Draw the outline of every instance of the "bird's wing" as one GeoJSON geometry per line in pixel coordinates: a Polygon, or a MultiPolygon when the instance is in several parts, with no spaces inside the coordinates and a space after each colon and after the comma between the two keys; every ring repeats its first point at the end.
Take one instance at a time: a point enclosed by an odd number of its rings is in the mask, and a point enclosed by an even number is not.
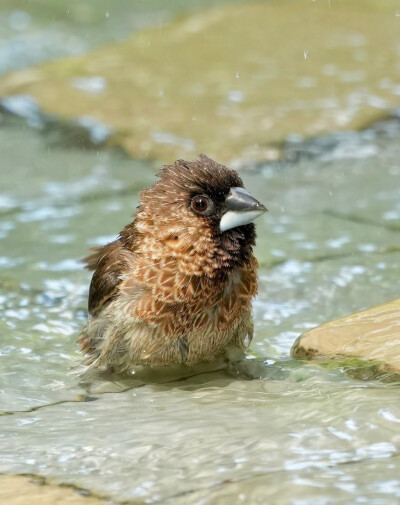
{"type": "Polygon", "coordinates": [[[86,268],[95,270],[90,286],[88,307],[90,315],[95,315],[107,305],[117,294],[119,285],[121,281],[121,274],[126,270],[128,261],[127,257],[133,255],[123,246],[125,245],[119,239],[101,248],[94,249],[92,254],[85,258],[86,268]]]}
{"type": "Polygon", "coordinates": [[[105,246],[100,246],[102,247],[95,247],[88,250],[92,253],[81,260],[84,264],[86,269],[91,270],[95,270],[98,262],[98,260],[105,246]]]}

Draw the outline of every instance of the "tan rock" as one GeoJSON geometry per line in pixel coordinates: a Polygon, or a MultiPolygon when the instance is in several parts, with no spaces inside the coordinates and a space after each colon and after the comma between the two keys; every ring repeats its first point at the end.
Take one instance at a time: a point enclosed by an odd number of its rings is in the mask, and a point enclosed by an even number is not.
{"type": "Polygon", "coordinates": [[[95,497],[81,495],[75,490],[69,487],[63,486],[59,486],[45,483],[39,478],[27,476],[11,475],[0,475],[0,503],[3,505],[65,505],[100,505],[107,502],[95,497]]]}
{"type": "Polygon", "coordinates": [[[225,163],[237,158],[254,159],[275,158],[281,142],[291,133],[311,136],[341,130],[358,129],[383,116],[390,108],[398,106],[400,71],[397,52],[400,45],[399,19],[395,16],[399,0],[345,0],[323,1],[299,0],[295,2],[276,1],[227,5],[181,18],[164,26],[143,30],[124,42],[101,48],[84,56],[66,59],[5,75],[0,80],[0,95],[28,94],[34,96],[45,111],[67,119],[88,116],[116,130],[109,144],[121,146],[132,156],[138,158],[150,157],[170,161],[178,157],[191,157],[202,151],[225,163]]]}
{"type": "Polygon", "coordinates": [[[293,345],[291,353],[294,358],[307,360],[318,359],[334,356],[348,356],[378,362],[384,365],[386,370],[400,372],[400,298],[393,301],[329,322],[308,331],[299,337],[293,345]]]}

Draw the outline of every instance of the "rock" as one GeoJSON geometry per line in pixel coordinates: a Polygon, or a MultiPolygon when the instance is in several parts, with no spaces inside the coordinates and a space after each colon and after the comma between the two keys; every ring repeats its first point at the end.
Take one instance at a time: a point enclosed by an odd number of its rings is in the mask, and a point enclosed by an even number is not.
{"type": "Polygon", "coordinates": [[[53,505],[57,503],[68,505],[100,505],[106,503],[106,501],[90,495],[90,493],[80,489],[76,489],[72,487],[60,486],[47,483],[45,479],[32,476],[20,475],[0,475],[0,503],[10,505],[23,505],[27,503],[34,505],[53,505]]]}
{"type": "Polygon", "coordinates": [[[359,129],[385,116],[390,109],[398,106],[400,67],[396,64],[400,35],[396,14],[397,0],[375,2],[371,0],[320,2],[303,0],[296,2],[264,2],[222,6],[181,18],[167,24],[136,33],[129,39],[82,56],[70,58],[7,74],[0,79],[0,96],[31,95],[46,114],[54,114],[67,122],[90,117],[96,124],[107,125],[113,133],[106,144],[123,147],[134,158],[152,158],[170,161],[178,157],[192,157],[202,151],[224,162],[240,159],[276,159],[282,142],[291,134],[313,136],[333,131],[359,129]]]}
{"type": "Polygon", "coordinates": [[[335,356],[350,356],[380,363],[385,371],[400,372],[400,298],[393,301],[329,322],[308,331],[297,339],[292,348],[291,353],[294,358],[305,360],[320,359],[335,356]]]}

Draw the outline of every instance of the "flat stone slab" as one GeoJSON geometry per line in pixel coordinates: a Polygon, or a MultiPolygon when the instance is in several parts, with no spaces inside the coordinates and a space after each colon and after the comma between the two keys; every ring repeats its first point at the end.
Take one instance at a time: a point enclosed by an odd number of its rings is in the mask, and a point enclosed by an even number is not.
{"type": "Polygon", "coordinates": [[[121,146],[134,158],[152,158],[170,161],[179,157],[186,158],[204,152],[220,161],[274,159],[280,155],[280,145],[290,134],[313,136],[335,131],[359,129],[384,116],[399,104],[400,69],[397,64],[400,41],[399,22],[396,16],[397,1],[374,2],[369,0],[318,2],[302,0],[295,2],[262,2],[219,7],[136,33],[126,41],[105,47],[88,54],[41,65],[6,75],[0,80],[0,96],[31,95],[36,99],[43,111],[63,119],[87,121],[88,116],[97,126],[106,125],[113,132],[107,144],[121,146]]]}
{"type": "Polygon", "coordinates": [[[399,299],[326,323],[310,330],[299,337],[294,344],[291,351],[292,356],[298,359],[310,360],[339,355],[355,357],[380,362],[389,371],[400,372],[400,299],[399,299]]]}
{"type": "Polygon", "coordinates": [[[103,500],[86,494],[80,494],[81,490],[77,490],[71,487],[59,486],[47,483],[44,479],[23,475],[0,475],[0,502],[5,505],[24,505],[28,503],[31,505],[53,505],[57,504],[70,505],[99,505],[107,503],[103,500]]]}

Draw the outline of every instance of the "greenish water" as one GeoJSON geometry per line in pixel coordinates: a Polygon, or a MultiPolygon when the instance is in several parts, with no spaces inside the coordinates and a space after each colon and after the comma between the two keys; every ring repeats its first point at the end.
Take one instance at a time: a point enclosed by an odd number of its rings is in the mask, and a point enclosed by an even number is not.
{"type": "Polygon", "coordinates": [[[346,372],[347,361],[322,367],[290,359],[290,347],[303,331],[326,321],[399,296],[400,240],[400,130],[397,118],[360,133],[333,135],[301,143],[293,136],[284,150],[287,161],[273,164],[242,165],[241,174],[249,190],[268,207],[269,213],[257,221],[260,289],[254,304],[255,337],[251,346],[255,356],[231,371],[212,371],[208,369],[144,372],[133,377],[109,376],[81,377],[76,373],[80,358],[75,341],[85,320],[89,276],[80,263],[88,248],[109,242],[129,219],[138,202],[138,190],[153,183],[157,165],[125,158],[115,152],[80,151],[66,148],[71,138],[41,135],[4,115],[0,117],[0,351],[0,473],[38,474],[123,503],[161,503],[177,505],[288,504],[294,505],[361,504],[391,505],[400,498],[399,383],[384,383],[373,364],[346,372]]]}
{"type": "Polygon", "coordinates": [[[206,372],[176,381],[174,373],[146,378],[99,377],[82,381],[72,370],[80,358],[74,341],[84,321],[89,277],[78,262],[88,247],[110,241],[136,207],[138,190],[152,182],[154,167],[145,163],[124,159],[110,153],[85,153],[48,146],[44,139],[31,130],[10,126],[0,130],[0,142],[5,169],[0,172],[0,247],[1,367],[0,472],[35,473],[79,486],[120,501],[180,503],[299,503],[333,503],[360,503],[373,497],[380,504],[393,503],[393,496],[400,496],[398,469],[400,411],[397,385],[373,381],[374,373],[358,375],[369,380],[360,381],[338,370],[293,362],[289,357],[290,346],[301,332],[323,321],[397,296],[399,263],[399,137],[369,138],[367,156],[361,136],[338,143],[336,148],[312,160],[292,164],[268,165],[241,172],[248,188],[271,210],[258,224],[257,255],[260,261],[260,293],[254,304],[256,334],[251,348],[261,357],[247,363],[236,379],[225,372],[206,372]],[[260,379],[245,380],[246,373],[260,379]]]}
{"type": "Polygon", "coordinates": [[[9,70],[18,69],[40,62],[84,53],[95,47],[109,42],[122,40],[133,32],[148,26],[158,26],[178,15],[198,10],[211,5],[230,4],[237,4],[246,0],[170,0],[163,2],[156,0],[97,0],[93,2],[83,2],[79,0],[2,0],[0,7],[0,74],[9,70]]]}

